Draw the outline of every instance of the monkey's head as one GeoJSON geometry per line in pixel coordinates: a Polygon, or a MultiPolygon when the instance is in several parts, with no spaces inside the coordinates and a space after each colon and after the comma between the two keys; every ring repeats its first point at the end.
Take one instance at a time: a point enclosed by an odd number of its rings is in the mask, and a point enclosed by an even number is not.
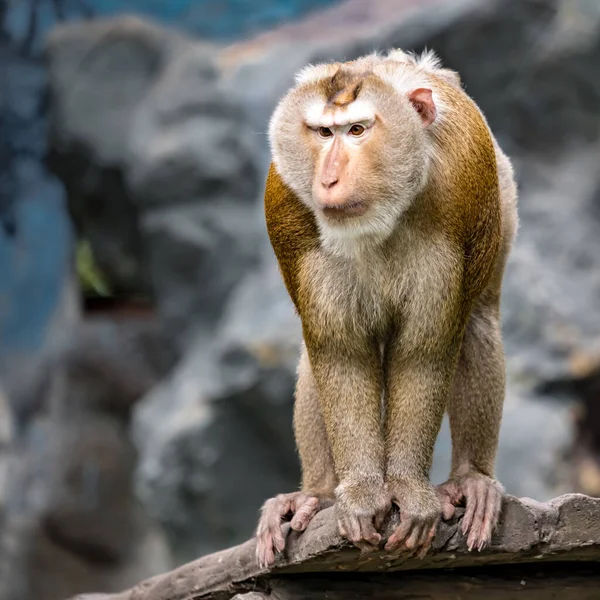
{"type": "Polygon", "coordinates": [[[314,213],[323,238],[351,238],[370,236],[385,238],[391,234],[397,221],[422,190],[427,180],[429,161],[433,151],[430,128],[436,119],[437,112],[430,77],[413,58],[400,51],[384,57],[370,56],[348,63],[325,64],[307,68],[298,74],[295,85],[281,101],[271,119],[269,134],[275,166],[284,181],[314,213]]]}

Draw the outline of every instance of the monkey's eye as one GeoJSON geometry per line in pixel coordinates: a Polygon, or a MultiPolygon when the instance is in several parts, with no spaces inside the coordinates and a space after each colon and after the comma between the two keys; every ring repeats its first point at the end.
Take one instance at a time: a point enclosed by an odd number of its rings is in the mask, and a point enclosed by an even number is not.
{"type": "Polygon", "coordinates": [[[318,132],[321,137],[326,138],[331,137],[333,134],[330,128],[324,127],[319,127],[318,132]]]}
{"type": "Polygon", "coordinates": [[[365,129],[366,128],[362,125],[358,124],[353,124],[355,125],[352,125],[349,131],[351,135],[356,136],[356,137],[360,136],[364,133],[365,129]]]}

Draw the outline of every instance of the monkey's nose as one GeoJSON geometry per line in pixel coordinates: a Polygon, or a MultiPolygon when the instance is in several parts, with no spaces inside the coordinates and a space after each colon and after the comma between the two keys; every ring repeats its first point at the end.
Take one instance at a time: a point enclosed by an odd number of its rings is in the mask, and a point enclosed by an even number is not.
{"type": "Polygon", "coordinates": [[[326,189],[330,189],[335,186],[338,182],[339,180],[337,176],[329,176],[331,177],[326,177],[321,180],[322,186],[326,189]]]}

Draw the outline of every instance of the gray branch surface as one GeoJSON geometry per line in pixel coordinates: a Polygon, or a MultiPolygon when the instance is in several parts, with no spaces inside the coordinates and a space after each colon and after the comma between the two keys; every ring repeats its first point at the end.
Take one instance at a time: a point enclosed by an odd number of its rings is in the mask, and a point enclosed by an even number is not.
{"type": "MultiPolygon", "coordinates": [[[[288,530],[288,548],[272,569],[260,569],[255,560],[255,539],[250,540],[238,546],[206,556],[143,582],[131,589],[117,594],[97,594],[77,596],[75,600],[229,600],[238,594],[248,593],[246,598],[261,597],[261,582],[293,574],[345,573],[355,575],[433,569],[558,561],[600,561],[600,500],[577,494],[568,494],[542,504],[531,499],[506,497],[500,524],[489,549],[479,552],[469,552],[460,530],[462,511],[451,521],[440,525],[432,550],[422,561],[402,553],[377,552],[362,554],[343,540],[337,532],[332,507],[318,514],[303,535],[288,530]]],[[[398,521],[398,513],[393,513],[384,527],[388,535],[398,521]]]]}

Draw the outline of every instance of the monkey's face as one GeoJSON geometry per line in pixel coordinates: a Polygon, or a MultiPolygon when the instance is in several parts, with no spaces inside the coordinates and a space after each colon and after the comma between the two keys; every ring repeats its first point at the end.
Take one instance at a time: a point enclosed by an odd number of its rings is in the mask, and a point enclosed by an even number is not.
{"type": "Polygon", "coordinates": [[[436,117],[430,90],[421,88],[400,92],[386,76],[389,66],[369,65],[372,69],[366,73],[362,64],[349,63],[345,65],[323,65],[314,68],[315,73],[306,72],[297,86],[293,88],[277,107],[270,124],[270,137],[275,165],[283,179],[315,214],[322,235],[352,237],[373,235],[384,237],[390,235],[401,214],[407,209],[424,186],[428,164],[427,137],[424,130],[436,117]]]}

